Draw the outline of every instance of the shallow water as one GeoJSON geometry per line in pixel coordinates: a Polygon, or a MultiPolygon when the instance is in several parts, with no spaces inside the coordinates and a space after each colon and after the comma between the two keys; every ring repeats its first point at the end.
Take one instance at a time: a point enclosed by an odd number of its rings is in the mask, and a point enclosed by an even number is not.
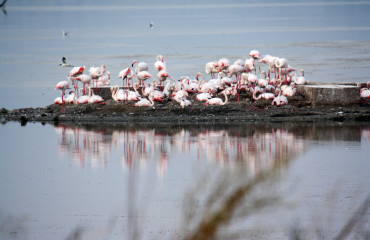
{"type": "Polygon", "coordinates": [[[219,1],[207,1],[200,3],[196,1],[154,1],[122,3],[118,1],[91,1],[87,2],[63,1],[38,1],[31,5],[29,1],[9,1],[6,8],[8,15],[0,14],[0,85],[0,106],[10,109],[26,107],[37,107],[49,105],[61,93],[54,89],[57,82],[66,79],[70,69],[57,66],[64,55],[70,64],[89,67],[105,64],[112,75],[112,85],[121,84],[121,80],[116,77],[120,70],[129,66],[134,58],[148,63],[150,67],[149,72],[154,73],[153,64],[158,53],[164,55],[168,71],[176,80],[185,75],[194,78],[197,72],[204,72],[205,63],[227,56],[232,62],[240,58],[246,59],[251,49],[258,49],[262,55],[268,54],[286,58],[293,67],[305,69],[306,78],[311,81],[334,82],[366,82],[369,75],[370,49],[370,1],[311,1],[277,2],[233,1],[226,3],[219,1]],[[150,21],[154,21],[154,28],[149,28],[150,21]],[[70,32],[63,38],[62,31],[70,32]]]}
{"type": "MultiPolygon", "coordinates": [[[[196,219],[206,207],[206,197],[220,201],[236,186],[275,164],[279,175],[271,183],[260,186],[237,207],[239,214],[246,204],[259,197],[272,198],[274,202],[267,202],[262,210],[237,218],[223,228],[220,235],[236,234],[242,238],[255,236],[266,239],[286,238],[293,227],[304,227],[306,237],[319,231],[328,238],[333,238],[355,212],[357,208],[369,194],[368,188],[370,163],[369,158],[370,126],[333,124],[328,125],[256,124],[246,124],[235,126],[80,126],[61,124],[57,126],[30,123],[23,127],[13,121],[0,126],[1,145],[0,176],[0,238],[36,239],[47,238],[63,239],[75,231],[82,234],[83,239],[133,239],[136,229],[142,239],[174,239],[197,223],[196,219]],[[186,224],[186,217],[192,209],[199,213],[192,221],[186,224]],[[217,195],[212,197],[212,189],[217,189],[217,195]]],[[[369,211],[362,220],[365,229],[369,227],[369,211]]]]}

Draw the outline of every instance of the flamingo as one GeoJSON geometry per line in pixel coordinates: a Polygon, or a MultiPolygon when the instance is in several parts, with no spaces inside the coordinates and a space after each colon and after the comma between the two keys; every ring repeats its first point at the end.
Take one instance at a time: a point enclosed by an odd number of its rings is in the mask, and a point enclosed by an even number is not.
{"type": "Polygon", "coordinates": [[[256,69],[254,65],[254,60],[253,58],[250,58],[246,59],[246,60],[244,64],[245,72],[250,72],[254,70],[255,70],[255,75],[256,73],[256,69]]]}
{"type": "Polygon", "coordinates": [[[62,57],[62,63],[58,65],[60,66],[65,67],[74,67],[74,66],[67,64],[66,59],[65,57],[62,57]]]}
{"type": "Polygon", "coordinates": [[[86,87],[85,89],[86,83],[89,86],[92,80],[90,76],[85,74],[82,74],[74,78],[74,79],[82,82],[83,84],[83,93],[81,94],[86,95],[86,90],[85,92],[86,87]]]}
{"type": "Polygon", "coordinates": [[[223,93],[225,97],[225,98],[224,102],[221,98],[212,98],[205,102],[204,105],[223,105],[227,104],[228,100],[228,98],[226,92],[224,91],[223,93]]]}
{"type": "Polygon", "coordinates": [[[80,96],[77,100],[77,104],[81,104],[88,103],[89,97],[88,95],[82,95],[84,96],[80,96]]]}
{"type": "Polygon", "coordinates": [[[277,95],[272,102],[272,105],[280,106],[283,105],[287,105],[288,103],[288,99],[283,95],[281,95],[281,91],[280,89],[276,89],[276,95],[277,95]]]}
{"type": "Polygon", "coordinates": [[[164,59],[162,55],[157,55],[156,58],[156,62],[154,63],[154,67],[156,68],[158,72],[162,70],[166,70],[166,65],[164,61],[164,59]]]}
{"type": "Polygon", "coordinates": [[[165,97],[169,97],[170,95],[170,91],[169,93],[171,86],[171,82],[170,80],[166,80],[166,84],[163,90],[164,96],[165,97]]]}
{"type": "Polygon", "coordinates": [[[117,99],[116,94],[119,87],[118,85],[114,86],[111,86],[110,89],[112,95],[112,99],[115,101],[117,101],[117,99]]]}
{"type": "Polygon", "coordinates": [[[137,74],[142,71],[148,71],[149,68],[148,67],[147,63],[143,62],[138,62],[137,60],[133,60],[132,64],[131,64],[133,68],[136,62],[135,73],[136,74],[137,74]]]}
{"type": "Polygon", "coordinates": [[[100,87],[105,86],[110,84],[110,72],[108,71],[107,70],[106,74],[98,78],[97,82],[97,86],[100,87]]]}
{"type": "Polygon", "coordinates": [[[75,103],[76,101],[76,95],[74,91],[70,91],[68,96],[65,98],[65,102],[68,103],[75,103]]]}
{"type": "MultiPolygon", "coordinates": [[[[263,58],[258,61],[258,63],[263,63],[268,64],[269,70],[267,75],[269,76],[267,77],[270,77],[270,73],[275,69],[275,65],[274,60],[277,58],[270,55],[265,55],[263,58]]],[[[276,79],[276,76],[275,77],[276,79]]]]}
{"type": "Polygon", "coordinates": [[[294,71],[293,76],[293,80],[295,84],[300,85],[304,85],[306,83],[306,79],[304,77],[304,71],[305,70],[301,69],[297,72],[299,72],[300,76],[297,76],[297,75],[294,71]]]}
{"type": "Polygon", "coordinates": [[[199,101],[207,101],[212,98],[212,95],[210,93],[206,92],[204,93],[200,93],[196,95],[196,100],[199,101]]]}
{"type": "Polygon", "coordinates": [[[116,101],[123,101],[127,100],[127,93],[126,95],[123,89],[119,89],[119,87],[117,84],[116,86],[112,86],[110,89],[112,94],[112,99],[116,101]]]}
{"type": "Polygon", "coordinates": [[[129,87],[130,83],[129,85],[129,74],[131,73],[131,69],[130,68],[126,68],[122,70],[121,70],[118,75],[118,78],[122,78],[123,82],[123,87],[125,87],[125,78],[126,80],[126,87],[129,87]]]}
{"type": "MultiPolygon", "coordinates": [[[[62,81],[58,82],[55,89],[57,90],[57,89],[61,90],[61,95],[62,93],[61,100],[61,105],[64,105],[65,103],[64,99],[65,91],[66,89],[70,89],[71,88],[68,81],[62,81]]],[[[62,107],[62,112],[64,112],[64,110],[62,107]]]]}
{"type": "Polygon", "coordinates": [[[219,71],[221,71],[225,70],[229,67],[230,63],[228,59],[224,58],[221,58],[218,62],[219,71]]]}
{"type": "Polygon", "coordinates": [[[187,107],[192,105],[192,102],[189,100],[184,98],[180,103],[180,107],[183,108],[187,107]]]}
{"type": "Polygon", "coordinates": [[[202,77],[198,83],[197,91],[202,93],[203,92],[212,92],[212,93],[216,92],[219,86],[214,82],[208,82],[203,84],[204,78],[203,80],[203,76],[199,71],[196,76],[196,79],[198,79],[200,75],[202,77]]]}
{"type": "Polygon", "coordinates": [[[134,104],[133,107],[150,107],[154,106],[153,96],[151,95],[148,96],[149,100],[145,98],[143,98],[139,101],[134,104]]]}
{"type": "Polygon", "coordinates": [[[211,77],[212,79],[215,78],[214,74],[220,72],[220,70],[218,66],[218,61],[214,61],[212,62],[208,62],[205,67],[205,71],[207,74],[211,74],[211,77]]]}
{"type": "Polygon", "coordinates": [[[236,64],[234,64],[229,67],[229,75],[227,77],[231,78],[234,74],[236,77],[236,83],[237,81],[236,88],[238,93],[237,94],[237,102],[239,102],[240,91],[241,85],[241,76],[245,69],[243,66],[236,64]]]}
{"type": "MultiPolygon", "coordinates": [[[[282,70],[283,68],[286,69],[289,67],[287,59],[283,58],[275,58],[273,61],[274,65],[275,63],[275,68],[277,68],[279,72],[278,71],[278,76],[283,76],[282,75],[282,70]]],[[[283,75],[285,76],[285,80],[287,79],[286,76],[287,75],[283,75]]],[[[279,77],[281,78],[283,77],[279,77]]]]}
{"type": "Polygon", "coordinates": [[[253,96],[254,100],[264,99],[269,100],[274,100],[275,96],[275,94],[267,92],[265,93],[261,93],[257,98],[255,92],[253,96]]]}
{"type": "Polygon", "coordinates": [[[104,64],[99,67],[90,67],[89,71],[90,75],[91,79],[92,77],[94,87],[96,87],[96,85],[97,79],[103,75],[106,69],[106,68],[104,64]]]}
{"type": "Polygon", "coordinates": [[[95,95],[92,88],[89,88],[89,96],[88,103],[98,103],[105,104],[104,101],[104,100],[101,96],[97,95],[95,95]]]}
{"type": "Polygon", "coordinates": [[[140,81],[141,85],[141,86],[145,86],[144,80],[145,82],[148,79],[153,77],[149,72],[145,71],[142,71],[137,74],[137,79],[140,81]]]}
{"type": "Polygon", "coordinates": [[[260,80],[259,78],[257,82],[258,86],[262,87],[266,87],[269,83],[267,79],[266,78],[266,72],[264,71],[263,70],[260,74],[260,80]]]}
{"type": "Polygon", "coordinates": [[[165,71],[167,70],[162,69],[164,70],[160,70],[157,75],[158,81],[159,79],[159,84],[162,85],[162,83],[164,80],[165,82],[167,78],[170,78],[172,80],[174,79],[165,71]]]}
{"type": "MultiPolygon", "coordinates": [[[[249,54],[249,56],[255,60],[258,60],[260,56],[260,54],[258,50],[251,50],[249,54]]],[[[258,61],[259,72],[261,72],[260,65],[258,61]]],[[[255,70],[255,75],[256,73],[256,68],[255,70]]]]}
{"type": "Polygon", "coordinates": [[[84,70],[85,70],[85,66],[81,67],[73,67],[70,71],[68,75],[68,77],[72,82],[74,86],[74,90],[77,95],[78,98],[78,81],[73,78],[80,76],[79,75],[83,74],[84,70]]]}
{"type": "Polygon", "coordinates": [[[369,89],[370,85],[370,81],[368,81],[367,84],[367,88],[364,88],[360,89],[360,97],[363,98],[369,98],[370,100],[370,87],[369,89]]]}
{"type": "Polygon", "coordinates": [[[235,65],[239,65],[244,66],[245,62],[243,59],[238,59],[232,64],[235,65]]]}
{"type": "Polygon", "coordinates": [[[284,96],[288,96],[290,97],[294,96],[296,92],[295,83],[293,82],[288,86],[287,86],[282,89],[282,93],[284,96]]]}
{"type": "Polygon", "coordinates": [[[55,97],[54,104],[62,105],[63,103],[62,97],[57,97],[56,99],[55,97]]]}

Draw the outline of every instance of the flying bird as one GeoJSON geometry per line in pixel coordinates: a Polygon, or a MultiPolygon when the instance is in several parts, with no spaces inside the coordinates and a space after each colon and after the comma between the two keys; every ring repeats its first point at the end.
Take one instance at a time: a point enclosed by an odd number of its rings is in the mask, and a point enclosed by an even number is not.
{"type": "Polygon", "coordinates": [[[69,64],[67,64],[66,59],[65,57],[62,58],[62,63],[58,65],[60,66],[65,67],[75,67],[69,64]]]}
{"type": "Polygon", "coordinates": [[[154,28],[154,23],[152,22],[149,23],[149,28],[154,28]]]}
{"type": "Polygon", "coordinates": [[[8,0],[4,0],[0,5],[0,7],[2,11],[6,16],[7,14],[7,12],[5,8],[5,4],[7,1],[8,0]]]}

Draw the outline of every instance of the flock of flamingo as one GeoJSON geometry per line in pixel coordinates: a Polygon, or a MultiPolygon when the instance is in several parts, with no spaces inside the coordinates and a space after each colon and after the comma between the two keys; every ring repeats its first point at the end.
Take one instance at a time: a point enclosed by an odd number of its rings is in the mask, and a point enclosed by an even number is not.
{"type": "MultiPolygon", "coordinates": [[[[295,85],[306,84],[303,69],[297,70],[289,65],[287,59],[266,55],[261,58],[258,50],[252,50],[246,60],[238,59],[232,65],[227,58],[222,58],[217,61],[208,62],[205,66],[205,72],[211,76],[211,80],[205,81],[202,73],[198,72],[194,80],[187,76],[182,76],[177,82],[168,74],[166,64],[162,55],[158,55],[154,64],[157,74],[156,78],[146,86],[145,82],[154,76],[148,72],[149,68],[147,63],[134,60],[130,66],[122,70],[117,76],[123,80],[123,87],[111,86],[112,98],[116,101],[135,101],[134,107],[153,106],[155,101],[163,102],[168,99],[176,102],[183,108],[193,105],[188,95],[195,95],[195,99],[206,105],[226,105],[232,96],[236,102],[240,102],[240,92],[246,92],[251,101],[257,101],[261,99],[271,100],[271,104],[279,106],[288,104],[288,97],[295,95],[297,91],[295,85]],[[268,67],[262,72],[260,63],[268,67]]],[[[90,67],[89,74],[84,74],[85,67],[74,67],[66,63],[66,59],[64,57],[61,66],[68,67],[73,67],[68,76],[68,80],[59,82],[55,88],[62,90],[62,96],[55,99],[55,104],[63,105],[67,103],[81,104],[88,103],[105,103],[103,98],[95,94],[92,88],[110,85],[110,72],[106,70],[105,64],[99,67],[90,67]],[[65,90],[73,88],[71,92],[65,97],[65,90]],[[80,81],[83,85],[82,89],[77,88],[80,81]],[[78,95],[81,90],[81,96],[78,95]]]]}

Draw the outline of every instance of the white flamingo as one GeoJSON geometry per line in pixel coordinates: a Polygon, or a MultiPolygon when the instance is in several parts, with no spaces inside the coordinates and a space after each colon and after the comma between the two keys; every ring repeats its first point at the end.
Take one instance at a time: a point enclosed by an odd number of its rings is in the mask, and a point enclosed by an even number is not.
{"type": "Polygon", "coordinates": [[[280,89],[276,89],[276,95],[277,95],[272,102],[272,105],[280,106],[285,105],[289,104],[288,103],[288,99],[283,95],[281,95],[281,91],[280,89]]]}
{"type": "Polygon", "coordinates": [[[139,101],[134,104],[133,106],[136,107],[149,107],[154,106],[153,96],[151,95],[148,96],[149,100],[145,98],[143,98],[139,101]]]}
{"type": "Polygon", "coordinates": [[[306,80],[304,76],[304,71],[305,70],[302,69],[298,70],[298,74],[299,72],[300,76],[297,76],[297,75],[294,71],[293,75],[293,79],[294,83],[298,85],[302,85],[306,84],[306,80]]]}
{"type": "Polygon", "coordinates": [[[136,63],[135,72],[135,74],[137,74],[142,71],[148,71],[149,69],[149,68],[147,64],[148,63],[142,62],[138,62],[137,60],[133,60],[132,65],[133,68],[136,63]]]}
{"type": "Polygon", "coordinates": [[[83,75],[84,69],[85,71],[85,66],[81,67],[73,67],[70,71],[68,75],[68,78],[71,80],[74,87],[74,91],[76,92],[78,98],[78,81],[73,78],[80,76],[82,73],[83,75]]]}
{"type": "Polygon", "coordinates": [[[86,87],[86,83],[87,84],[89,88],[89,86],[92,80],[92,79],[89,75],[83,74],[80,75],[74,78],[75,79],[83,83],[83,87],[82,94],[85,95],[86,95],[86,90],[85,92],[86,87]]]}
{"type": "Polygon", "coordinates": [[[207,74],[211,74],[211,77],[212,79],[215,78],[215,73],[221,72],[220,71],[218,64],[218,61],[214,61],[212,62],[208,62],[205,67],[205,71],[207,74]]]}
{"type": "Polygon", "coordinates": [[[225,100],[224,101],[220,98],[212,98],[205,102],[204,105],[223,105],[227,104],[228,100],[227,94],[224,91],[223,94],[225,96],[225,100]]]}
{"type": "Polygon", "coordinates": [[[157,55],[156,58],[156,63],[155,61],[154,66],[157,70],[157,71],[166,70],[166,65],[164,61],[164,59],[162,55],[157,55]]]}
{"type": "Polygon", "coordinates": [[[93,82],[93,86],[96,87],[96,85],[97,79],[103,75],[106,69],[105,65],[104,64],[99,67],[90,67],[89,71],[90,75],[91,79],[92,77],[93,82]]]}

